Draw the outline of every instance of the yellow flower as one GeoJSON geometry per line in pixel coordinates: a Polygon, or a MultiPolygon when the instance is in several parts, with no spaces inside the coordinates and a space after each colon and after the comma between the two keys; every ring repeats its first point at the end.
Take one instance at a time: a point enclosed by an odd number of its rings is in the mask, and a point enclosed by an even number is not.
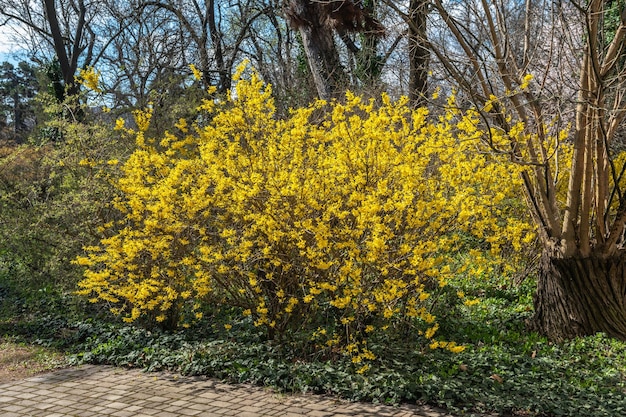
{"type": "Polygon", "coordinates": [[[184,118],[180,118],[178,122],[175,124],[175,128],[176,127],[184,133],[188,133],[188,127],[187,122],[184,118]]]}
{"type": "Polygon", "coordinates": [[[436,324],[426,330],[425,335],[426,339],[431,339],[439,328],[439,326],[440,325],[436,324]]]}
{"type": "Polygon", "coordinates": [[[472,306],[480,303],[480,300],[478,299],[467,299],[469,300],[465,300],[464,303],[467,306],[472,306]]]}
{"type": "Polygon", "coordinates": [[[448,350],[454,353],[458,353],[463,352],[466,348],[465,346],[455,345],[450,347],[448,347],[448,350]]]}
{"type": "Polygon", "coordinates": [[[95,71],[94,67],[88,67],[79,70],[79,74],[76,78],[77,82],[83,85],[89,89],[98,92],[102,92],[99,86],[100,73],[95,71]]]}
{"type": "Polygon", "coordinates": [[[118,118],[115,125],[114,130],[120,130],[124,129],[125,125],[125,120],[121,118],[118,118]]]}
{"type": "Polygon", "coordinates": [[[197,69],[197,68],[194,64],[190,64],[189,67],[191,70],[194,78],[199,81],[201,80],[203,75],[201,71],[197,69]]]}
{"type": "MultiPolygon", "coordinates": [[[[152,109],[147,109],[145,110],[137,110],[133,111],[134,119],[138,129],[141,132],[146,132],[149,127],[150,122],[152,115],[152,109]]],[[[117,129],[117,122],[116,127],[117,129]]],[[[117,119],[120,120],[122,119],[117,119]]]]}
{"type": "Polygon", "coordinates": [[[527,89],[530,82],[534,77],[532,74],[526,74],[523,78],[521,83],[520,85],[520,89],[523,90],[527,89]]]}
{"type": "Polygon", "coordinates": [[[363,374],[367,372],[370,368],[370,365],[368,364],[366,364],[360,368],[356,371],[359,374],[363,374]]]}

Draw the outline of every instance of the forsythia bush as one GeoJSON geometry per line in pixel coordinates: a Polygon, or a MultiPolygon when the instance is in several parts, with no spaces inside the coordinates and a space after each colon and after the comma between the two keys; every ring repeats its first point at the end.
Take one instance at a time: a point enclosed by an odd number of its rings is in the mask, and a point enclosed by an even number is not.
{"type": "MultiPolygon", "coordinates": [[[[246,79],[238,72],[236,88],[224,102],[207,98],[202,107],[206,115],[203,124],[190,125],[183,119],[161,140],[144,137],[150,121],[150,112],[137,112],[135,136],[139,147],[122,167],[123,176],[116,185],[124,196],[114,203],[124,219],[107,225],[107,237],[76,261],[87,268],[80,292],[97,301],[107,301],[130,322],[145,315],[172,325],[199,319],[205,302],[237,307],[276,338],[290,329],[309,329],[311,337],[327,348],[337,345],[354,354],[354,362],[373,357],[363,342],[369,333],[407,322],[434,347],[462,350],[452,342],[433,341],[438,325],[429,308],[433,294],[458,272],[475,273],[490,267],[477,250],[466,266],[455,253],[460,244],[459,234],[469,235],[484,242],[494,256],[505,246],[522,247],[534,237],[530,226],[512,215],[510,202],[518,193],[518,166],[496,158],[481,145],[477,112],[458,113],[451,98],[449,111],[436,122],[430,122],[427,109],[410,110],[405,98],[394,102],[384,95],[380,105],[347,93],[345,102],[319,103],[295,110],[285,120],[276,119],[270,86],[264,85],[254,73],[246,79]],[[317,327],[323,321],[333,326],[317,327]]],[[[116,127],[126,130],[121,120],[116,127]]]]}

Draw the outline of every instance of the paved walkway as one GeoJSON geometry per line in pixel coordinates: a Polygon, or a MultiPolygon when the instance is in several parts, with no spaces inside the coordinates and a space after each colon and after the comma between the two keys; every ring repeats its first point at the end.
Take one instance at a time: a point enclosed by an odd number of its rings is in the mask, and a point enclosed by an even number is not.
{"type": "Polygon", "coordinates": [[[322,396],[276,394],[267,389],[246,385],[227,385],[217,380],[200,377],[184,377],[166,373],[144,373],[138,370],[127,370],[106,366],[89,366],[61,370],[0,385],[0,417],[110,417],[234,416],[240,417],[280,416],[343,417],[353,416],[370,417],[378,416],[401,417],[451,417],[443,411],[434,408],[405,405],[396,407],[359,403],[352,403],[322,396]]]}

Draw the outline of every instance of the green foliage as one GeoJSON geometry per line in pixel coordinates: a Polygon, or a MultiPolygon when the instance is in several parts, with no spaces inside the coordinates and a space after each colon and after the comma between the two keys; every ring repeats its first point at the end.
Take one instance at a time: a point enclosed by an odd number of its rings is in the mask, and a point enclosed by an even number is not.
{"type": "Polygon", "coordinates": [[[0,140],[10,139],[19,142],[24,142],[29,131],[33,129],[36,121],[36,115],[35,106],[33,106],[33,98],[39,89],[39,84],[37,78],[37,71],[35,67],[25,62],[21,62],[16,66],[9,62],[4,62],[0,64],[0,140]]]}
{"type": "Polygon", "coordinates": [[[55,98],[58,103],[64,102],[66,97],[66,87],[64,82],[60,64],[57,58],[49,61],[44,64],[43,71],[47,80],[47,92],[50,96],[55,98]]]}
{"type": "Polygon", "coordinates": [[[80,273],[70,262],[82,249],[84,245],[92,244],[98,236],[97,228],[115,215],[106,206],[113,197],[115,191],[109,180],[116,175],[116,166],[107,164],[111,159],[122,159],[129,150],[124,141],[106,125],[95,120],[79,122],[61,116],[61,108],[71,109],[71,103],[57,104],[55,99],[47,100],[47,111],[54,116],[46,126],[64,140],[47,143],[17,145],[3,144],[0,148],[0,272],[5,272],[8,279],[17,281],[28,287],[37,288],[73,289],[80,273]]]}
{"type": "Polygon", "coordinates": [[[529,278],[518,286],[513,286],[507,278],[493,274],[479,281],[460,277],[449,284],[452,289],[481,297],[481,303],[470,308],[461,303],[440,318],[441,335],[464,342],[468,349],[458,355],[438,349],[433,351],[407,346],[402,335],[378,334],[368,345],[379,358],[371,362],[371,370],[364,375],[358,373],[358,367],[348,358],[340,355],[333,358],[303,356],[297,343],[276,344],[265,340],[249,318],[234,320],[238,313],[207,310],[204,319],[188,330],[172,332],[90,322],[72,325],[75,345],[71,363],[94,363],[143,368],[150,371],[167,370],[190,375],[207,375],[233,382],[245,382],[266,385],[287,391],[331,394],[354,400],[388,403],[407,402],[424,402],[448,408],[454,414],[495,413],[499,415],[560,416],[580,415],[580,410],[592,417],[623,415],[626,405],[626,344],[600,335],[578,339],[558,345],[524,329],[524,320],[530,316],[530,302],[534,281],[529,278]],[[233,324],[229,330],[224,324],[233,324]]]}
{"type": "Polygon", "coordinates": [[[604,9],[604,25],[602,34],[604,38],[604,44],[606,45],[610,44],[613,40],[615,36],[617,29],[620,25],[621,21],[621,16],[625,7],[626,7],[626,2],[623,0],[612,0],[607,2],[607,4],[604,9]]]}

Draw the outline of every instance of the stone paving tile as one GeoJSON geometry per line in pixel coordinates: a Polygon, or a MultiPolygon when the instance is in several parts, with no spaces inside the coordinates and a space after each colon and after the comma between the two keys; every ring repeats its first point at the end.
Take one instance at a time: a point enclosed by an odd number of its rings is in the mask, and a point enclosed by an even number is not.
{"type": "Polygon", "coordinates": [[[414,417],[453,417],[442,410],[424,406],[404,405],[396,407],[361,403],[353,403],[323,396],[277,394],[267,389],[246,385],[228,385],[216,380],[200,377],[184,377],[167,373],[144,373],[138,370],[129,370],[105,366],[83,366],[61,370],[18,381],[0,384],[0,417],[7,417],[200,417],[220,416],[243,417],[414,417]]]}

